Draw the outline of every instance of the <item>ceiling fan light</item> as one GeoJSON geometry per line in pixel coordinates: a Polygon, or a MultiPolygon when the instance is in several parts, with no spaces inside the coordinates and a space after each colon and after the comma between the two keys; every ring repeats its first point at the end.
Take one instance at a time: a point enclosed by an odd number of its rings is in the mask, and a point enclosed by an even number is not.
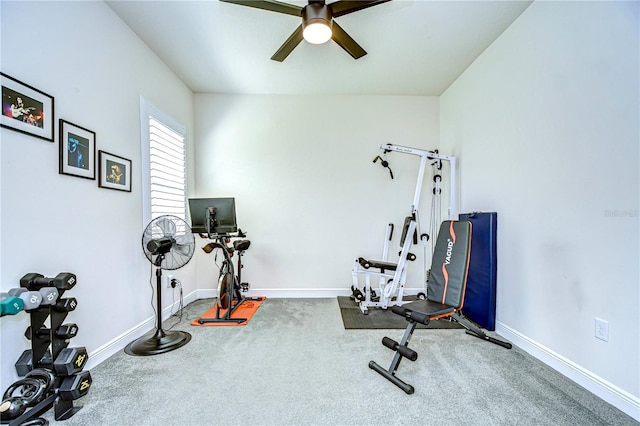
{"type": "Polygon", "coordinates": [[[329,8],[325,5],[317,3],[311,3],[302,9],[303,26],[303,38],[307,41],[313,44],[321,44],[326,42],[332,38],[332,17],[329,8]]]}
{"type": "Polygon", "coordinates": [[[318,22],[305,25],[303,32],[303,36],[306,41],[313,44],[322,44],[326,42],[331,39],[332,35],[332,31],[330,27],[324,22],[318,22]]]}

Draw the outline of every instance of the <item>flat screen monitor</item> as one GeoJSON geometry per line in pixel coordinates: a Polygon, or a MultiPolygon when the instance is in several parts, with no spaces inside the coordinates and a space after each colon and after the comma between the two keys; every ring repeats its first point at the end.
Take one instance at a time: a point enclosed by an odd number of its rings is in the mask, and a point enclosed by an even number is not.
{"type": "Polygon", "coordinates": [[[237,232],[237,227],[235,205],[235,199],[231,197],[225,198],[196,198],[188,199],[190,213],[192,233],[198,233],[223,234],[237,232]]]}

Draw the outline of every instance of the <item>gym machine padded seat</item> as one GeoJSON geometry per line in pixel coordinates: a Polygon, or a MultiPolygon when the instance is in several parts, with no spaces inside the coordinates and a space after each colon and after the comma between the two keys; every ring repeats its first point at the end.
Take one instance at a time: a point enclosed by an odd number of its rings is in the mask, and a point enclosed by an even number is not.
{"type": "Polygon", "coordinates": [[[383,272],[386,270],[396,271],[397,267],[397,263],[394,263],[377,260],[369,260],[359,257],[358,262],[362,267],[366,269],[373,268],[378,268],[383,272]]]}

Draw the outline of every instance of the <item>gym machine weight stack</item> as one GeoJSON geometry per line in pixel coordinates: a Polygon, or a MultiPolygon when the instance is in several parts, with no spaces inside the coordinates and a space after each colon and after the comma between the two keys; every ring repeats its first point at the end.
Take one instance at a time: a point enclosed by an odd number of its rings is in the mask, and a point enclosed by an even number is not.
{"type": "MultiPolygon", "coordinates": [[[[77,335],[78,327],[75,323],[63,324],[66,316],[78,306],[75,298],[63,298],[63,293],[75,286],[77,282],[75,274],[63,272],[51,279],[36,273],[28,273],[20,279],[20,286],[31,291],[37,291],[44,287],[55,287],[57,294],[56,301],[48,304],[42,303],[36,308],[26,312],[30,314],[30,324],[25,333],[25,337],[31,341],[31,349],[25,350],[15,364],[17,375],[26,379],[32,378],[41,379],[46,376],[43,380],[47,382],[41,395],[24,409],[20,410],[12,416],[5,416],[4,410],[1,423],[13,426],[35,419],[53,407],[55,420],[67,420],[83,407],[74,407],[73,401],[87,394],[92,382],[90,371],[82,371],[88,360],[87,350],[83,347],[69,348],[70,339],[77,335]],[[49,328],[44,324],[49,318],[49,328]]],[[[2,400],[13,399],[6,391],[2,400]]]]}

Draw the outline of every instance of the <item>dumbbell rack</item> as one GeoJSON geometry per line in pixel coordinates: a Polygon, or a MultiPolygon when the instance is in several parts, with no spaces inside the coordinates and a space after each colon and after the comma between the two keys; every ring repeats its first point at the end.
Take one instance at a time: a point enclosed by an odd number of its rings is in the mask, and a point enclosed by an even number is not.
{"type": "MultiPolygon", "coordinates": [[[[56,285],[58,292],[56,303],[48,305],[41,305],[37,308],[28,312],[30,316],[30,329],[26,334],[31,343],[31,349],[24,352],[15,364],[18,376],[24,376],[30,371],[37,368],[47,369],[53,372],[55,378],[51,393],[37,404],[26,411],[20,416],[10,421],[8,426],[19,425],[26,421],[37,418],[53,406],[55,420],[67,420],[83,407],[74,407],[73,401],[87,393],[91,383],[91,377],[88,371],[82,372],[88,358],[85,348],[72,348],[65,350],[68,346],[70,338],[60,337],[55,333],[63,324],[70,311],[74,310],[77,304],[75,298],[62,298],[64,292],[72,287],[76,282],[75,275],[69,273],[73,278],[71,284],[61,285],[56,285]],[[74,383],[75,387],[69,390],[70,383],[74,383]],[[44,324],[49,319],[49,328],[44,324]]],[[[38,289],[31,278],[46,279],[39,274],[27,274],[20,280],[21,286],[31,290],[38,289]]],[[[49,281],[55,283],[54,279],[49,281]]]]}

